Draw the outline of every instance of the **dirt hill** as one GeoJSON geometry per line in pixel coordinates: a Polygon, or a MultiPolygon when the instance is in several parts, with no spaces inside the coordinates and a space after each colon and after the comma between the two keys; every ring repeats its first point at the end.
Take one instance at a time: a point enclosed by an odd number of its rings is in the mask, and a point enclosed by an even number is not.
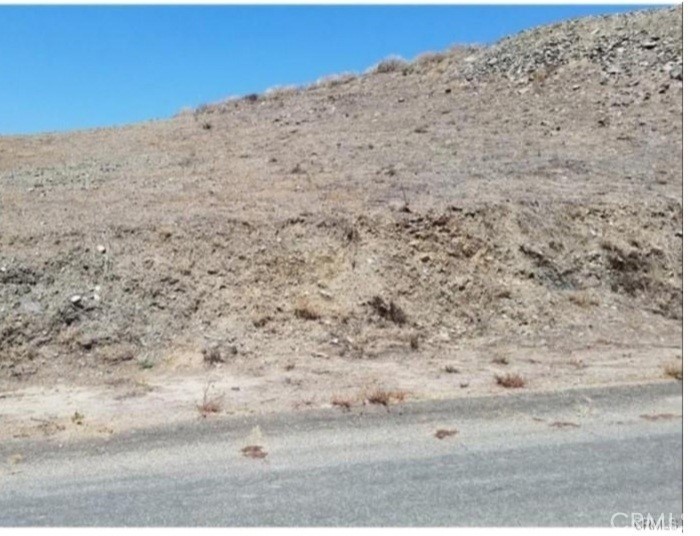
{"type": "Polygon", "coordinates": [[[85,385],[116,384],[147,375],[152,384],[160,377],[258,378],[259,399],[327,401],[329,392],[354,392],[365,384],[393,386],[419,396],[446,396],[499,389],[493,375],[508,372],[525,377],[526,387],[541,388],[662,378],[664,366],[680,355],[682,302],[682,9],[673,8],[578,20],[521,33],[489,47],[459,47],[406,62],[388,59],[367,74],[330,77],[306,88],[283,88],[199,108],[165,121],[72,133],[0,138],[0,380],[5,389],[62,382],[85,385]]]}

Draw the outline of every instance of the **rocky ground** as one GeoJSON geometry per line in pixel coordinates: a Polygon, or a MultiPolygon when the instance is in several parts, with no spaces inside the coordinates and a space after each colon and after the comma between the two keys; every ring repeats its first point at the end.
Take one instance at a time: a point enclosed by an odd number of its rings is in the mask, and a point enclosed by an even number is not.
{"type": "Polygon", "coordinates": [[[362,405],[380,390],[402,399],[505,392],[494,376],[519,375],[530,390],[655,380],[680,367],[682,302],[682,9],[678,7],[572,21],[519,34],[489,47],[457,47],[407,62],[390,58],[366,74],[333,76],[305,88],[280,88],[187,111],[169,120],[109,129],[0,139],[0,421],[11,434],[60,433],[93,421],[98,431],[197,416],[205,398],[216,399],[220,414],[328,405],[362,405]]]}

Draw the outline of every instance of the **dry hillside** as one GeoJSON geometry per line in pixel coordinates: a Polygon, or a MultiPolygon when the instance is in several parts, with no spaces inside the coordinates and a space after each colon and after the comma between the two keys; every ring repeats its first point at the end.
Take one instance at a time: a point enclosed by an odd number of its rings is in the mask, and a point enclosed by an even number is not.
{"type": "Polygon", "coordinates": [[[161,378],[205,378],[251,386],[228,395],[231,407],[248,407],[252,400],[327,404],[332,393],[354,393],[370,384],[405,390],[412,396],[449,396],[503,390],[492,378],[503,371],[524,376],[527,389],[662,379],[664,365],[680,355],[682,302],[682,9],[676,8],[584,19],[528,31],[487,47],[457,47],[407,62],[385,61],[368,74],[331,77],[305,88],[285,88],[201,107],[167,120],[109,129],[18,137],[0,137],[0,384],[5,391],[59,384],[124,386],[136,380],[156,386],[161,378]]]}

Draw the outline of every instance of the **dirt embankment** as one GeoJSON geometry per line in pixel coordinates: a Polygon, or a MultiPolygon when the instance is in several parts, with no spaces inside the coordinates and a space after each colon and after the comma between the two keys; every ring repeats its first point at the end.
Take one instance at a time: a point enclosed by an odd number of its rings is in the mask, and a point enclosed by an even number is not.
{"type": "Polygon", "coordinates": [[[526,376],[529,386],[548,388],[574,384],[637,381],[662,377],[664,364],[679,355],[682,306],[682,71],[681,8],[573,21],[527,32],[486,48],[460,47],[405,63],[389,60],[368,74],[332,77],[304,89],[281,89],[203,107],[162,122],[68,134],[0,138],[0,381],[6,390],[63,383],[110,386],[187,377],[257,385],[236,404],[263,407],[271,396],[281,407],[305,400],[327,403],[335,391],[357,391],[368,384],[385,383],[429,396],[493,391],[495,374],[503,368],[526,376]]]}

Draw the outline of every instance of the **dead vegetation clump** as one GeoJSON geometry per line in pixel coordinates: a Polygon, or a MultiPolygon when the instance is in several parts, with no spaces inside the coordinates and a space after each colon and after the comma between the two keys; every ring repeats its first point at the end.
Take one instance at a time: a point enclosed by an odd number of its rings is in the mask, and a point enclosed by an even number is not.
{"type": "Polygon", "coordinates": [[[672,362],[668,363],[664,366],[664,371],[665,375],[672,378],[677,380],[682,381],[683,377],[683,373],[682,360],[672,362]]]}
{"type": "Polygon", "coordinates": [[[409,66],[409,63],[404,59],[398,56],[391,56],[381,61],[374,67],[369,71],[379,74],[383,74],[401,71],[409,66]]]}
{"type": "Polygon", "coordinates": [[[332,406],[338,407],[348,412],[352,407],[355,401],[351,398],[346,396],[334,395],[331,399],[332,406]]]}
{"type": "Polygon", "coordinates": [[[201,403],[196,405],[198,411],[203,418],[205,418],[210,415],[222,412],[224,396],[223,394],[215,397],[210,397],[209,392],[211,384],[208,384],[204,390],[201,403]]]}
{"type": "Polygon", "coordinates": [[[297,302],[294,308],[294,315],[298,318],[305,320],[317,320],[321,318],[321,313],[317,306],[310,301],[307,297],[301,297],[297,302]]]}
{"type": "Polygon", "coordinates": [[[392,402],[397,403],[404,402],[408,394],[406,391],[400,390],[387,390],[380,388],[376,388],[368,393],[366,396],[366,401],[370,404],[389,406],[392,402]]]}
{"type": "Polygon", "coordinates": [[[393,301],[391,301],[387,304],[381,296],[375,296],[368,302],[373,311],[378,314],[381,318],[389,320],[398,325],[404,325],[407,321],[407,316],[403,309],[393,301]]]}
{"type": "Polygon", "coordinates": [[[570,302],[582,308],[591,308],[600,305],[599,300],[594,296],[589,293],[585,292],[575,292],[570,294],[568,298],[570,302]]]}
{"type": "Polygon", "coordinates": [[[221,364],[226,362],[238,354],[238,348],[232,341],[214,341],[209,343],[202,349],[203,361],[208,365],[214,365],[221,364]]]}
{"type": "Polygon", "coordinates": [[[511,373],[503,375],[495,375],[495,380],[497,384],[505,388],[511,389],[514,388],[523,388],[525,385],[525,381],[523,377],[517,374],[511,373]]]}

